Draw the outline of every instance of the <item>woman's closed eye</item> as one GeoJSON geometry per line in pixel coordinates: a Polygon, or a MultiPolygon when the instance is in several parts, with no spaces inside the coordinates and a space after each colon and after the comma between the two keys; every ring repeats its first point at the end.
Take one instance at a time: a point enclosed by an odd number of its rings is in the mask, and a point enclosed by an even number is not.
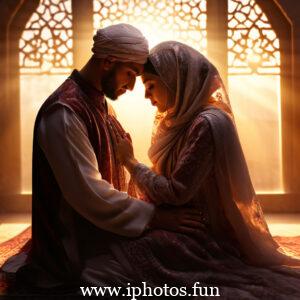
{"type": "Polygon", "coordinates": [[[154,86],[153,82],[152,84],[147,85],[146,89],[149,91],[153,90],[154,86]]]}

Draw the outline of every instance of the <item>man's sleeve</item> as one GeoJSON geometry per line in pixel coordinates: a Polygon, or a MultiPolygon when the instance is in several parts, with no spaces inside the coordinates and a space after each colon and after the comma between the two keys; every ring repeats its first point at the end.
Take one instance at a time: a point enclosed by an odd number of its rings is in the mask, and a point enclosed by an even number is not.
{"type": "Polygon", "coordinates": [[[86,128],[82,121],[77,117],[75,113],[68,108],[62,106],[42,118],[41,122],[38,129],[38,141],[52,169],[66,201],[80,214],[98,227],[111,232],[125,236],[137,236],[141,234],[149,222],[154,212],[154,206],[137,199],[129,197],[127,193],[116,190],[113,186],[103,179],[99,171],[96,157],[88,137],[86,128]]]}

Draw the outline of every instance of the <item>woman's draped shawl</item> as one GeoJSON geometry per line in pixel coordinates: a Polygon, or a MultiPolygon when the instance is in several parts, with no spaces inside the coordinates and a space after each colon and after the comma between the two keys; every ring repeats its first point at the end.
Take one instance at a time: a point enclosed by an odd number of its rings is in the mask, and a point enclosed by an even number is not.
{"type": "Polygon", "coordinates": [[[222,205],[225,215],[231,226],[240,245],[243,252],[246,256],[250,263],[261,265],[283,264],[287,262],[288,257],[277,251],[278,246],[273,239],[269,231],[262,212],[261,207],[256,197],[251,181],[249,173],[238,136],[236,128],[230,116],[219,109],[213,108],[209,108],[200,113],[208,120],[212,131],[215,146],[216,160],[214,169],[220,197],[220,205],[222,205]]]}
{"type": "MultiPolygon", "coordinates": [[[[220,199],[215,199],[219,203],[211,203],[212,207],[221,206],[226,218],[230,224],[244,254],[252,264],[267,265],[292,263],[299,265],[299,261],[290,259],[278,251],[278,247],[270,234],[261,209],[253,188],[246,163],[234,123],[228,96],[217,70],[207,58],[191,47],[175,41],[162,42],[150,51],[149,59],[163,82],[173,95],[174,105],[158,122],[149,152],[149,156],[157,173],[167,177],[171,175],[175,165],[187,131],[191,123],[197,115],[203,114],[209,122],[213,135],[216,155],[215,168],[215,174],[220,195],[220,199]]],[[[212,228],[217,229],[217,224],[212,224],[212,228]]],[[[217,220],[215,214],[211,219],[217,220]]],[[[212,208],[212,213],[218,213],[212,208]]]]}

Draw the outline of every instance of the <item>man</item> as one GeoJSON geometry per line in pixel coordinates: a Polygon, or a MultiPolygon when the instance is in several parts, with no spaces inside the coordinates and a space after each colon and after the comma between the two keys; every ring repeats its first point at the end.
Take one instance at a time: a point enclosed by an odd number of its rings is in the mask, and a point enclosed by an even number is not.
{"type": "Polygon", "coordinates": [[[75,70],[67,80],[45,101],[38,114],[35,123],[33,149],[32,229],[32,239],[31,248],[25,265],[18,270],[17,277],[26,285],[45,288],[70,285],[74,285],[84,277],[86,281],[96,272],[118,272],[120,268],[112,259],[112,265],[106,270],[101,270],[101,260],[112,258],[112,245],[123,238],[140,236],[147,227],[154,227],[161,223],[161,227],[168,229],[177,229],[182,214],[185,219],[186,211],[176,211],[172,214],[159,210],[154,211],[154,206],[130,196],[125,192],[126,188],[124,171],[116,158],[112,141],[111,127],[119,128],[121,134],[125,133],[113,115],[110,114],[104,95],[115,100],[123,93],[134,88],[136,77],[141,74],[148,55],[148,43],[139,30],[127,24],[117,24],[97,31],[94,37],[93,55],[81,71],[75,70]],[[88,271],[88,276],[83,275],[88,271]]]}

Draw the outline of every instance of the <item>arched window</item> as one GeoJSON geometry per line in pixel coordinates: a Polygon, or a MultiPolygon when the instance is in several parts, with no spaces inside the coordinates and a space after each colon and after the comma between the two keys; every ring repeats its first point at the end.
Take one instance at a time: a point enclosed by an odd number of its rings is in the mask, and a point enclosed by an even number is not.
{"type": "MultiPolygon", "coordinates": [[[[264,194],[277,193],[282,195],[285,191],[285,173],[283,169],[284,160],[283,149],[288,149],[281,121],[287,116],[282,111],[282,99],[284,83],[288,80],[285,74],[287,68],[281,54],[281,37],[277,33],[269,19],[271,9],[268,9],[268,15],[264,10],[266,1],[252,0],[214,0],[172,1],[144,0],[140,1],[128,0],[90,0],[83,14],[74,13],[80,4],[84,8],[82,1],[68,0],[61,1],[49,0],[41,0],[37,10],[28,21],[20,42],[21,96],[22,174],[22,191],[30,191],[30,187],[32,128],[35,114],[39,106],[54,89],[62,82],[73,67],[73,58],[81,48],[74,45],[76,41],[75,36],[80,35],[80,25],[86,31],[89,23],[89,40],[97,28],[122,22],[129,23],[140,28],[148,39],[151,46],[161,41],[175,39],[188,44],[205,54],[219,67],[229,90],[238,130],[255,187],[258,192],[264,194]],[[222,48],[216,49],[216,39],[218,44],[226,45],[222,48]],[[77,18],[81,19],[79,25],[77,18]]],[[[127,94],[113,104],[122,123],[127,130],[132,133],[138,158],[146,163],[150,163],[146,155],[150,142],[154,110],[144,98],[144,88],[138,80],[135,91],[127,94]]]]}
{"type": "Polygon", "coordinates": [[[229,0],[228,13],[228,87],[240,137],[254,185],[258,192],[283,192],[282,167],[281,108],[280,77],[280,45],[279,40],[268,19],[255,0],[240,1],[236,0],[229,0]]]}
{"type": "Polygon", "coordinates": [[[43,101],[62,83],[73,68],[73,37],[71,0],[58,1],[52,0],[42,0],[36,10],[27,23],[19,42],[20,52],[19,56],[20,72],[20,101],[21,123],[21,179],[23,192],[31,192],[31,166],[33,127],[36,114],[43,101]]]}

